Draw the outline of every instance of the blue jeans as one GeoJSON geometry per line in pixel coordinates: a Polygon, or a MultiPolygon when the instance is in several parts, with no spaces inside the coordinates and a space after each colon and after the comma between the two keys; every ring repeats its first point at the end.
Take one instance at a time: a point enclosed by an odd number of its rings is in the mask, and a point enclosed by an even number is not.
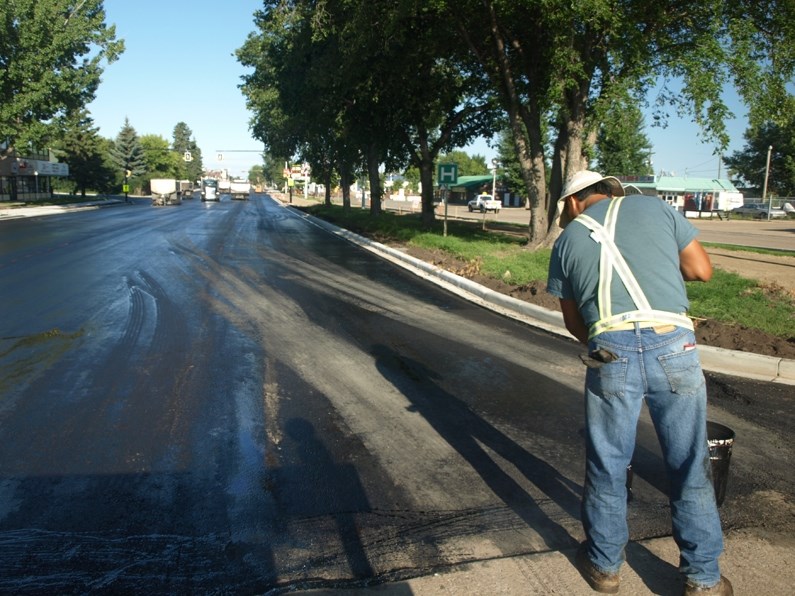
{"type": "Polygon", "coordinates": [[[692,584],[711,587],[720,580],[718,558],[723,549],[722,531],[713,489],[706,431],[706,385],[696,350],[694,333],[682,327],[659,335],[653,328],[638,328],[633,330],[605,332],[593,338],[588,346],[591,351],[604,347],[619,358],[598,368],[588,368],[586,376],[586,474],[582,507],[582,519],[587,541],[587,553],[596,567],[606,573],[617,573],[624,559],[624,548],[629,538],[626,516],[626,473],[634,451],[638,418],[645,397],[661,448],[670,483],[670,500],[673,536],[680,550],[680,570],[692,584]]]}

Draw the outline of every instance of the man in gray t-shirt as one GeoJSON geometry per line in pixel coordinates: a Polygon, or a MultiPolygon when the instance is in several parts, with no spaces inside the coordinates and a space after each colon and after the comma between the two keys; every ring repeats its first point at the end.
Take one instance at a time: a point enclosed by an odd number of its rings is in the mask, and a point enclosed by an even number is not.
{"type": "Polygon", "coordinates": [[[629,535],[626,518],[626,473],[634,451],[636,430],[641,406],[645,399],[658,436],[669,477],[673,535],[680,549],[680,570],[686,578],[685,594],[733,594],[730,582],[719,573],[718,558],[723,549],[722,532],[711,477],[706,431],[706,386],[697,353],[692,322],[685,316],[688,304],[684,281],[708,281],[713,273],[708,256],[696,239],[696,229],[681,215],[655,197],[626,196],[618,179],[585,170],[568,179],[558,204],[559,223],[564,230],[552,249],[547,290],[559,298],[566,328],[590,350],[582,359],[587,366],[585,394],[586,426],[586,472],[583,493],[582,521],[587,539],[576,556],[578,570],[594,590],[615,594],[619,587],[619,573],[629,535]]]}
{"type": "MultiPolygon", "coordinates": [[[[679,272],[679,253],[695,239],[697,232],[693,225],[667,204],[655,197],[636,195],[626,199],[621,206],[621,217],[616,228],[615,241],[654,309],[679,313],[685,312],[689,305],[682,276],[679,272]]],[[[580,225],[566,227],[557,241],[551,257],[547,291],[559,298],[577,301],[585,323],[589,327],[598,320],[597,298],[600,253],[587,227],[580,225]]],[[[614,313],[634,310],[634,305],[619,278],[615,277],[610,290],[614,313]]],[[[597,201],[589,208],[588,214],[599,222],[604,221],[609,201],[597,201]]]]}

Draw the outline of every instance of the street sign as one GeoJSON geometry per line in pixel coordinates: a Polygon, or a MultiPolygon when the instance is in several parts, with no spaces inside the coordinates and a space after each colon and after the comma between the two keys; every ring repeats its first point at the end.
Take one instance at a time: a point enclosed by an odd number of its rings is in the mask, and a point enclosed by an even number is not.
{"type": "Polygon", "coordinates": [[[439,164],[437,170],[437,184],[440,185],[456,184],[458,177],[458,168],[457,164],[439,164]]]}

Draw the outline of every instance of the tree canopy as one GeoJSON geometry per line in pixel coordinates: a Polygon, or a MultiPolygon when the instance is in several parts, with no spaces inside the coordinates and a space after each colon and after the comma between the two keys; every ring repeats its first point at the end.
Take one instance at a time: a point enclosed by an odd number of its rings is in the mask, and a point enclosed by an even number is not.
{"type": "Polygon", "coordinates": [[[360,172],[366,172],[370,182],[372,210],[380,209],[380,164],[390,170],[411,164],[419,169],[423,191],[423,217],[433,221],[433,164],[439,153],[463,145],[488,129],[487,91],[482,75],[466,68],[461,47],[454,44],[455,30],[445,27],[440,9],[432,4],[397,3],[386,0],[325,2],[320,0],[302,0],[291,2],[265,2],[256,19],[259,32],[252,35],[238,52],[239,61],[255,70],[244,78],[243,91],[253,112],[252,129],[270,152],[300,156],[310,162],[313,172],[329,186],[332,167],[339,172],[344,204],[349,205],[348,187],[360,172]]]}
{"type": "Polygon", "coordinates": [[[116,177],[112,166],[108,162],[109,142],[98,135],[98,128],[94,126],[93,121],[85,110],[80,110],[67,118],[63,126],[63,134],[57,144],[62,155],[63,161],[69,165],[69,178],[74,184],[75,191],[85,196],[86,190],[90,188],[107,192],[113,186],[116,177]]]}
{"type": "Polygon", "coordinates": [[[172,148],[182,159],[177,166],[175,174],[178,179],[182,180],[186,179],[195,182],[201,178],[203,170],[203,163],[201,151],[197,144],[192,131],[188,125],[184,122],[179,122],[174,126],[172,148]],[[185,160],[186,153],[190,155],[190,161],[185,160]]]}
{"type": "Polygon", "coordinates": [[[92,101],[105,63],[113,62],[123,50],[123,42],[115,40],[115,27],[106,25],[102,0],[4,0],[0,5],[0,138],[10,146],[40,146],[55,136],[51,127],[56,117],[65,116],[82,108],[92,101]]]}
{"type": "Polygon", "coordinates": [[[606,175],[623,176],[653,174],[652,161],[652,146],[644,131],[644,118],[636,100],[628,96],[616,99],[605,111],[605,115],[597,127],[597,138],[595,148],[595,159],[599,171],[606,175]]]}
{"type": "Polygon", "coordinates": [[[795,196],[795,117],[788,122],[777,123],[769,121],[749,128],[745,134],[745,144],[743,148],[724,158],[724,160],[735,176],[745,184],[754,188],[761,194],[766,176],[768,177],[768,191],[772,196],[789,197],[795,196]],[[770,162],[769,169],[767,164],[768,152],[770,153],[770,162]]]}
{"type": "Polygon", "coordinates": [[[513,0],[436,0],[422,3],[379,0],[267,0],[257,16],[257,29],[238,52],[239,61],[255,70],[241,85],[254,116],[253,130],[271,152],[306,156],[316,173],[338,168],[344,192],[357,167],[368,170],[372,187],[376,163],[413,165],[420,170],[423,192],[423,215],[431,222],[433,161],[441,154],[506,126],[516,159],[515,165],[530,201],[530,246],[548,242],[556,236],[554,206],[564,180],[575,171],[589,166],[601,136],[600,164],[617,169],[637,168],[644,164],[607,161],[614,148],[635,146],[634,154],[642,153],[644,143],[634,104],[631,127],[615,130],[621,123],[620,106],[643,101],[653,107],[655,123],[663,124],[671,114],[692,118],[720,151],[728,144],[724,121],[730,115],[722,96],[725,86],[734,85],[749,107],[751,123],[782,122],[791,106],[786,86],[795,71],[795,4],[790,0],[727,0],[635,2],[616,0],[513,0]]]}
{"type": "Polygon", "coordinates": [[[114,148],[112,156],[112,160],[114,164],[123,175],[126,171],[130,171],[129,177],[138,177],[146,173],[146,163],[140,141],[137,133],[126,117],[123,126],[115,140],[114,148]]]}

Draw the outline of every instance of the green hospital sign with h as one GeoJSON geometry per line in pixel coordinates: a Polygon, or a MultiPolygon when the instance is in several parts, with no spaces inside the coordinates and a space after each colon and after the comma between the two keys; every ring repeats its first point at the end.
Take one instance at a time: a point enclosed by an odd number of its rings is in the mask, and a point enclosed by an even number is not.
{"type": "Polygon", "coordinates": [[[453,185],[457,183],[458,177],[458,168],[457,164],[439,164],[437,170],[437,183],[439,186],[446,185],[453,185]]]}

